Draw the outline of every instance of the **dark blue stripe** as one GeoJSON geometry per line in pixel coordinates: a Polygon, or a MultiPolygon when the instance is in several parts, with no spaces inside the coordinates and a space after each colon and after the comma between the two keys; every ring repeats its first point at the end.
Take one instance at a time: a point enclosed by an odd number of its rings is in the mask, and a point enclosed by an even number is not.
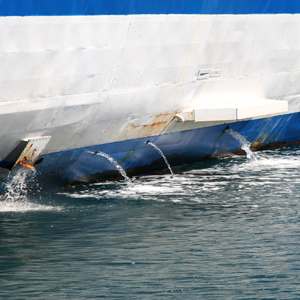
{"type": "Polygon", "coordinates": [[[0,0],[0,16],[25,16],[40,15],[44,16],[55,15],[117,15],[140,14],[259,14],[300,13],[300,0],[0,0]]]}

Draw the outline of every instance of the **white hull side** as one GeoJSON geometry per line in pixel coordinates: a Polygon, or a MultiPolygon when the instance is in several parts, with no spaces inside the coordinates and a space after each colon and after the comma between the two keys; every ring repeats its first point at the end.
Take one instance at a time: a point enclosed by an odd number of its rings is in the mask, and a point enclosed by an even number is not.
{"type": "Polygon", "coordinates": [[[129,16],[79,16],[57,17],[0,17],[0,58],[2,69],[0,73],[0,153],[2,160],[23,139],[38,136],[52,136],[44,154],[54,152],[160,134],[167,130],[178,131],[212,125],[213,123],[196,123],[190,122],[167,128],[168,123],[173,116],[183,110],[215,103],[262,99],[289,100],[289,113],[299,112],[300,71],[300,39],[297,34],[300,29],[300,15],[133,15],[129,16]],[[203,70],[217,71],[217,76],[201,79],[198,73],[203,70]]]}

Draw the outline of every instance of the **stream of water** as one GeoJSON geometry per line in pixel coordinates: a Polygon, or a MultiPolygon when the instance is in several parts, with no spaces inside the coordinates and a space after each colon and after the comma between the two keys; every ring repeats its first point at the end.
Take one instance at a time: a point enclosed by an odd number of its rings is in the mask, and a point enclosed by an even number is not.
{"type": "Polygon", "coordinates": [[[258,154],[253,152],[250,148],[251,144],[244,136],[237,132],[231,129],[229,129],[225,131],[229,134],[239,142],[241,147],[245,152],[248,159],[256,161],[259,159],[259,155],[258,154]]]}
{"type": "Polygon", "coordinates": [[[152,143],[152,142],[149,141],[145,144],[148,144],[152,146],[153,148],[157,150],[164,160],[172,176],[174,175],[174,174],[170,165],[167,159],[162,151],[159,147],[152,143]]]}

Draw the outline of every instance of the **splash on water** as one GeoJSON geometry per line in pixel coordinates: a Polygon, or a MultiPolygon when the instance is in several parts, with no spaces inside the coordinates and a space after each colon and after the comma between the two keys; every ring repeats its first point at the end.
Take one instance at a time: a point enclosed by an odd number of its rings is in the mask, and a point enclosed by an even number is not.
{"type": "Polygon", "coordinates": [[[158,147],[154,144],[149,141],[145,144],[148,144],[155,148],[160,154],[163,158],[172,176],[174,175],[174,174],[171,168],[170,164],[169,164],[167,159],[159,147],[158,147]]]}
{"type": "Polygon", "coordinates": [[[116,168],[119,172],[125,179],[130,186],[132,185],[132,181],[131,180],[127,175],[124,169],[120,166],[116,160],[109,155],[105,153],[98,150],[92,154],[97,155],[104,157],[112,163],[116,168]]]}
{"type": "Polygon", "coordinates": [[[31,190],[32,185],[35,184],[36,175],[36,171],[33,169],[28,169],[22,168],[12,175],[11,173],[5,183],[3,195],[0,198],[0,213],[7,212],[22,212],[35,211],[58,210],[62,210],[59,208],[47,205],[43,205],[30,202],[29,198],[29,194],[31,190]]]}
{"type": "Polygon", "coordinates": [[[12,175],[10,174],[4,188],[4,194],[1,198],[1,200],[8,200],[12,201],[19,200],[26,200],[28,193],[30,190],[30,184],[32,184],[33,183],[35,179],[36,171],[23,168],[23,169],[18,170],[18,172],[12,175]]]}
{"type": "Polygon", "coordinates": [[[246,153],[246,155],[249,160],[256,161],[259,159],[259,155],[256,153],[252,152],[252,151],[250,148],[251,144],[244,136],[237,132],[231,129],[227,129],[225,132],[229,134],[234,138],[240,143],[241,147],[246,153]]]}

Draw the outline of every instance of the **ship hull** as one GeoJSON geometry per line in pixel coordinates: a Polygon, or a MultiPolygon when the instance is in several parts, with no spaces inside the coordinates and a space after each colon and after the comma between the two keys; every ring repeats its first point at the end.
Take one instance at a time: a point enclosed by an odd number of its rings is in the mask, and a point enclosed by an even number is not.
{"type": "Polygon", "coordinates": [[[15,168],[18,161],[15,153],[21,141],[49,137],[49,141],[39,153],[44,159],[35,165],[39,177],[44,181],[52,178],[65,183],[88,182],[116,176],[117,172],[112,164],[94,153],[98,150],[110,154],[130,175],[165,169],[165,164],[158,152],[145,143],[149,140],[160,147],[172,165],[227,153],[240,147],[237,141],[223,131],[230,128],[242,134],[256,147],[277,143],[291,143],[299,140],[300,114],[300,40],[297,33],[300,29],[300,6],[295,0],[288,6],[272,1],[267,5],[248,6],[247,1],[239,1],[245,5],[233,5],[235,1],[222,1],[215,1],[209,6],[188,1],[181,8],[170,0],[169,6],[156,4],[152,8],[146,4],[134,6],[130,1],[122,1],[123,5],[110,4],[105,8],[94,4],[94,9],[73,5],[73,11],[59,4],[53,12],[37,5],[18,11],[23,6],[13,7],[4,1],[0,7],[0,36],[1,40],[0,57],[2,68],[0,84],[0,168],[10,170],[15,168]],[[234,120],[226,115],[228,106],[261,101],[287,102],[287,109],[253,113],[245,117],[234,120]],[[212,118],[195,118],[196,113],[203,108],[213,109],[212,118]],[[188,112],[189,118],[183,117],[188,112]]]}
{"type": "Polygon", "coordinates": [[[227,132],[228,128],[240,133],[251,143],[252,149],[271,148],[290,145],[300,142],[300,112],[281,116],[210,126],[202,128],[175,132],[162,135],[140,138],[105,144],[96,145],[63,151],[46,155],[41,165],[36,167],[44,185],[49,179],[52,183],[59,182],[64,185],[70,185],[94,182],[109,179],[123,178],[114,165],[104,157],[96,154],[100,151],[108,154],[119,163],[129,176],[162,173],[166,174],[170,172],[159,152],[149,145],[149,141],[158,146],[167,158],[172,167],[197,161],[220,157],[224,155],[241,154],[240,143],[227,132]]]}

